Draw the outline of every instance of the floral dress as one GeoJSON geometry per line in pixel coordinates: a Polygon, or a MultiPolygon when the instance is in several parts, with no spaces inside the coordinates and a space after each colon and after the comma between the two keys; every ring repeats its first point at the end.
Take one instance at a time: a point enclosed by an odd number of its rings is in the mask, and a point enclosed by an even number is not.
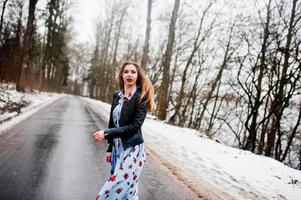
{"type": "MultiPolygon", "coordinates": [[[[140,176],[142,168],[146,160],[146,155],[144,149],[144,143],[131,147],[124,148],[122,144],[121,138],[114,138],[113,140],[111,170],[111,175],[103,186],[100,191],[96,197],[96,200],[138,200],[138,180],[140,176]]],[[[122,89],[118,94],[121,97],[118,105],[114,108],[113,113],[113,120],[116,126],[119,127],[119,122],[121,109],[124,101],[128,101],[132,96],[138,87],[135,87],[130,94],[129,97],[124,96],[122,89]]]]}

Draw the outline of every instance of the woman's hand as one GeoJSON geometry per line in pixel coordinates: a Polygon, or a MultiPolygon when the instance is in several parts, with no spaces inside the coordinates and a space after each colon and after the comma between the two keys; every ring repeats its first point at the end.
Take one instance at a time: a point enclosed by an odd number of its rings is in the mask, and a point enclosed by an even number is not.
{"type": "Polygon", "coordinates": [[[94,139],[98,141],[100,141],[104,140],[104,131],[96,131],[93,135],[94,139]]]}
{"type": "Polygon", "coordinates": [[[110,152],[106,152],[106,156],[104,157],[106,157],[106,161],[110,163],[111,163],[112,159],[111,161],[112,157],[112,153],[110,152]]]}

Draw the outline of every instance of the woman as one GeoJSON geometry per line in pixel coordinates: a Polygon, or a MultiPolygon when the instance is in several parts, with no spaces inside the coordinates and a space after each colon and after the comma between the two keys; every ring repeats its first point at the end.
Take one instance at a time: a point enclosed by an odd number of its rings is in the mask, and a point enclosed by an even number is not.
{"type": "Polygon", "coordinates": [[[155,105],[154,100],[154,90],[152,85],[146,76],[139,64],[132,62],[125,62],[121,67],[118,78],[119,82],[119,90],[113,94],[113,98],[110,115],[108,129],[97,131],[93,134],[94,139],[98,141],[105,139],[108,141],[108,144],[106,156],[106,161],[111,163],[111,175],[99,192],[95,200],[106,199],[112,200],[119,199],[125,199],[129,200],[138,199],[138,181],[142,167],[146,160],[146,155],[144,149],[144,142],[141,130],[141,127],[148,111],[152,111],[155,105]]]}

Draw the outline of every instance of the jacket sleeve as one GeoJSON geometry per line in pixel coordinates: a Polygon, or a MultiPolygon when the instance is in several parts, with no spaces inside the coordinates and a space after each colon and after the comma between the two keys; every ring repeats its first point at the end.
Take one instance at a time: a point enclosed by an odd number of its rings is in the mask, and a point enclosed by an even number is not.
{"type": "Polygon", "coordinates": [[[125,126],[110,128],[104,130],[105,139],[109,140],[113,138],[120,137],[128,137],[132,134],[137,132],[138,130],[142,125],[145,119],[147,112],[147,108],[145,98],[140,102],[137,101],[139,101],[138,98],[137,97],[136,110],[133,123],[125,126]]]}
{"type": "Polygon", "coordinates": [[[112,148],[113,142],[112,141],[108,141],[108,144],[106,152],[112,152],[112,148]]]}
{"type": "MultiPolygon", "coordinates": [[[[114,100],[116,97],[117,93],[115,92],[113,95],[112,103],[111,106],[109,119],[108,128],[112,128],[114,124],[113,123],[112,116],[113,108],[113,104],[114,100]]],[[[108,139],[107,142],[108,143],[107,147],[106,152],[112,152],[113,141],[112,137],[111,139],[108,139]]]]}

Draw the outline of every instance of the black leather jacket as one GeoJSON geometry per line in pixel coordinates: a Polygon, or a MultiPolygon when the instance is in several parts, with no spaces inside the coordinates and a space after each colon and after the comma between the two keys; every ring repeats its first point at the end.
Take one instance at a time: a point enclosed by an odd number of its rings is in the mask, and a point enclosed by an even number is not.
{"type": "Polygon", "coordinates": [[[140,90],[141,86],[137,86],[137,90],[130,99],[129,101],[123,103],[121,111],[119,123],[119,127],[116,127],[113,121],[113,115],[112,117],[113,110],[118,104],[119,98],[118,91],[113,94],[113,97],[109,120],[108,129],[104,130],[105,138],[108,142],[107,152],[112,152],[113,139],[119,137],[121,138],[124,147],[134,146],[140,144],[144,142],[142,134],[141,127],[145,119],[147,112],[147,108],[145,98],[139,103],[139,98],[141,93],[140,90]]]}

